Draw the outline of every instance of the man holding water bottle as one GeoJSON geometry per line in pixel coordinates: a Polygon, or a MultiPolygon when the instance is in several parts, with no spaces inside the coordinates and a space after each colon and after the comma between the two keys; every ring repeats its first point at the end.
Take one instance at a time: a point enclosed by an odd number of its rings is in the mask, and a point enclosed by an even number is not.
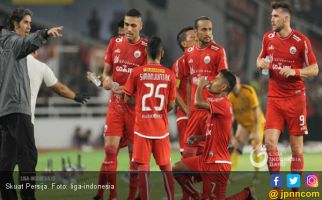
{"type": "Polygon", "coordinates": [[[278,140],[286,125],[289,131],[292,154],[291,169],[292,172],[301,172],[304,166],[303,155],[303,135],[308,134],[306,122],[306,108],[305,85],[302,78],[318,76],[318,65],[309,40],[305,35],[291,28],[290,24],[291,16],[291,10],[290,5],[286,2],[273,2],[271,18],[272,30],[266,33],[263,38],[262,49],[256,63],[258,69],[264,70],[269,68],[269,85],[267,109],[266,115],[265,136],[265,143],[268,155],[268,167],[270,172],[280,173],[280,160],[277,148],[278,140]]]}
{"type": "MultiPolygon", "coordinates": [[[[121,36],[113,37],[110,41],[106,51],[104,71],[101,80],[96,79],[90,72],[88,75],[88,79],[107,90],[112,90],[110,101],[107,112],[104,132],[105,146],[104,144],[105,156],[100,169],[98,184],[103,185],[109,184],[114,186],[114,190],[110,190],[109,200],[117,199],[116,186],[117,157],[119,149],[125,145],[128,145],[129,151],[129,158],[132,159],[133,130],[134,126],[134,105],[125,104],[124,100],[123,87],[133,68],[146,64],[146,51],[147,41],[139,36],[143,25],[140,12],[135,9],[131,9],[125,13],[124,26],[125,35],[121,36]]],[[[137,186],[137,174],[130,174],[130,187],[128,199],[134,199],[136,194],[137,186]]],[[[98,189],[97,193],[94,199],[103,199],[104,189],[98,189]]],[[[135,163],[131,162],[130,165],[130,169],[136,169],[135,163]]]]}

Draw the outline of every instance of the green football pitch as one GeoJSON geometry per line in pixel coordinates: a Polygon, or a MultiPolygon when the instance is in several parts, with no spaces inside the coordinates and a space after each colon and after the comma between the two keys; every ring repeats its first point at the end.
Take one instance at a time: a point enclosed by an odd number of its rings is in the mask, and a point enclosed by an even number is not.
{"type": "MultiPolygon", "coordinates": [[[[101,163],[104,158],[104,153],[102,148],[101,150],[97,150],[88,152],[76,151],[77,150],[65,151],[55,151],[43,152],[39,153],[39,155],[37,167],[37,171],[42,171],[46,169],[48,159],[53,159],[53,164],[54,170],[61,170],[62,168],[61,161],[64,157],[66,161],[69,156],[73,165],[77,162],[77,155],[80,154],[81,156],[82,164],[86,167],[85,171],[98,171],[100,167],[101,163]]],[[[321,160],[321,153],[305,153],[304,156],[305,163],[304,168],[305,171],[313,171],[322,169],[322,162],[318,162],[321,160]]],[[[118,171],[128,171],[129,160],[128,156],[127,149],[123,149],[119,152],[118,159],[118,171]]],[[[252,171],[253,169],[249,159],[250,154],[246,153],[241,156],[237,171],[252,171]]],[[[281,170],[288,171],[290,167],[290,161],[291,157],[290,153],[286,153],[281,155],[281,170]]],[[[172,150],[171,155],[171,160],[173,164],[181,159],[180,153],[176,150],[172,150]]],[[[153,156],[151,156],[151,171],[159,171],[158,167],[154,161],[153,156]]],[[[262,170],[268,170],[265,168],[262,170]]]]}
{"type": "MultiPolygon", "coordinates": [[[[48,159],[53,159],[53,167],[55,171],[62,171],[62,158],[70,158],[72,164],[77,163],[77,155],[81,155],[82,164],[85,168],[85,172],[76,176],[70,176],[64,179],[57,177],[53,180],[47,180],[42,182],[37,180],[37,184],[48,188],[37,188],[36,193],[37,199],[76,199],[74,200],[91,199],[95,195],[98,177],[98,171],[104,156],[103,149],[85,152],[75,150],[65,151],[56,151],[40,152],[37,166],[37,170],[40,177],[44,177],[43,171],[46,169],[48,159]]],[[[231,195],[241,190],[245,187],[252,184],[254,172],[249,159],[249,154],[246,153],[241,156],[240,163],[238,167],[238,172],[233,172],[234,181],[229,184],[227,188],[227,196],[231,195]]],[[[118,161],[117,188],[119,200],[127,199],[128,189],[128,179],[126,178],[128,174],[128,166],[129,162],[127,150],[124,149],[119,152],[118,161]]],[[[152,157],[151,159],[150,190],[150,195],[151,199],[166,199],[166,197],[161,174],[152,157]]],[[[266,199],[267,195],[271,189],[269,172],[264,171],[268,169],[264,167],[259,175],[259,184],[255,185],[257,195],[259,199],[266,199]]],[[[305,153],[305,172],[302,174],[312,173],[312,171],[321,171],[322,167],[321,154],[315,153],[305,153]]],[[[285,153],[280,156],[285,162],[281,163],[283,172],[285,178],[289,172],[290,162],[290,154],[285,153]]],[[[181,158],[179,151],[173,150],[171,154],[171,160],[173,164],[181,158]]],[[[305,187],[304,179],[303,177],[301,191],[317,191],[321,193],[321,187],[311,189],[305,187]]],[[[175,200],[181,199],[181,189],[177,183],[175,186],[175,200]]],[[[200,190],[202,184],[196,183],[196,187],[200,190]]],[[[319,174],[319,177],[322,177],[322,172],[314,172],[319,174]]],[[[290,188],[285,188],[285,191],[290,191],[290,188]]],[[[108,199],[106,195],[103,199],[108,199]]],[[[321,199],[319,198],[310,198],[313,199],[321,199]]],[[[108,189],[105,193],[108,194],[108,189]]]]}

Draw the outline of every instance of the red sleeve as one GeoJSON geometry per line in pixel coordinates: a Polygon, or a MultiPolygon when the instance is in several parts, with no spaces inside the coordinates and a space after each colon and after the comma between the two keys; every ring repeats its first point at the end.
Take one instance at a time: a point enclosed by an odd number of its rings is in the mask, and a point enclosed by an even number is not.
{"type": "Polygon", "coordinates": [[[225,50],[226,49],[222,48],[221,49],[219,52],[219,56],[217,68],[217,72],[220,73],[220,71],[224,69],[228,69],[227,59],[225,50]]]}
{"type": "Polygon", "coordinates": [[[303,54],[306,66],[310,65],[315,64],[317,63],[315,55],[312,48],[310,40],[306,37],[304,37],[304,47],[303,54]]]}
{"type": "Polygon", "coordinates": [[[112,38],[111,39],[106,50],[105,59],[105,63],[110,64],[112,64],[112,57],[114,42],[114,40],[116,39],[112,38]]]}
{"type": "Polygon", "coordinates": [[[177,79],[181,80],[182,78],[182,76],[179,69],[179,59],[175,61],[172,66],[172,70],[175,74],[176,79],[177,79]]]}
{"type": "Polygon", "coordinates": [[[260,58],[265,58],[267,55],[267,50],[266,52],[267,47],[266,49],[267,44],[267,40],[266,37],[267,39],[267,34],[265,34],[262,40],[262,47],[261,51],[259,55],[260,58]]]}
{"type": "Polygon", "coordinates": [[[134,87],[135,83],[134,85],[135,79],[135,74],[136,74],[134,70],[130,73],[130,74],[123,88],[123,92],[128,95],[131,96],[133,96],[135,91],[134,87]]]}
{"type": "Polygon", "coordinates": [[[169,98],[170,102],[171,100],[175,100],[176,98],[176,81],[174,73],[171,73],[171,77],[170,88],[169,98]]]}
{"type": "Polygon", "coordinates": [[[227,107],[227,101],[229,101],[224,99],[226,98],[223,98],[218,101],[210,102],[208,100],[208,102],[210,109],[211,114],[215,114],[224,115],[228,112],[227,107]]]}

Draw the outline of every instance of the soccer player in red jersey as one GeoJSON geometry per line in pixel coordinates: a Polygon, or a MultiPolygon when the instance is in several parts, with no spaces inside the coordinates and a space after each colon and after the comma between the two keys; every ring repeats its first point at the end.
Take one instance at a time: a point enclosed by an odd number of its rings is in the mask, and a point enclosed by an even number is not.
{"type": "MultiPolygon", "coordinates": [[[[176,77],[176,102],[178,106],[177,109],[177,126],[179,138],[180,152],[183,152],[184,146],[186,144],[184,134],[187,126],[189,110],[188,101],[187,89],[189,83],[188,74],[188,69],[185,67],[188,66],[184,64],[184,56],[180,56],[173,64],[172,69],[175,73],[176,77]]],[[[177,41],[180,48],[184,51],[195,44],[196,40],[196,34],[192,26],[189,26],[182,29],[177,35],[177,41]]]]}
{"type": "Polygon", "coordinates": [[[318,74],[318,65],[309,40],[305,35],[291,28],[290,24],[291,16],[291,8],[289,4],[284,2],[273,2],[271,18],[272,31],[267,32],[263,37],[262,48],[256,64],[258,69],[269,69],[269,85],[267,109],[266,115],[265,136],[265,143],[268,155],[268,167],[270,172],[280,173],[280,160],[277,146],[279,138],[286,125],[289,131],[291,149],[292,153],[291,168],[291,172],[301,172],[304,166],[303,153],[303,135],[308,133],[306,121],[306,107],[305,86],[303,78],[317,76],[318,74]],[[269,57],[270,62],[264,58],[269,57]]]}
{"type": "MultiPolygon", "coordinates": [[[[109,184],[114,185],[114,189],[110,191],[109,199],[117,199],[116,185],[117,156],[119,148],[128,144],[129,154],[130,160],[132,156],[133,130],[134,124],[134,106],[129,105],[124,102],[123,87],[127,79],[133,68],[144,65],[146,62],[146,49],[147,41],[141,38],[139,34],[142,28],[142,21],[140,12],[135,9],[131,9],[125,14],[124,21],[124,28],[125,36],[121,36],[113,37],[110,41],[106,52],[103,79],[103,87],[108,90],[112,90],[112,95],[111,95],[107,113],[104,134],[105,143],[104,147],[105,153],[105,157],[102,163],[99,174],[99,185],[104,185],[108,182],[109,184]],[[115,87],[118,83],[119,86],[115,87]]],[[[135,197],[137,185],[135,178],[136,174],[130,174],[130,190],[128,199],[134,199],[135,197]]],[[[95,199],[99,199],[103,197],[104,189],[98,189],[95,199]]],[[[135,168],[133,161],[130,164],[130,169],[135,168]]]]}
{"type": "MultiPolygon", "coordinates": [[[[191,184],[187,181],[187,175],[182,173],[184,171],[192,171],[201,173],[203,184],[203,199],[213,199],[220,200],[225,199],[227,184],[231,167],[230,157],[228,147],[230,140],[232,125],[232,109],[231,104],[227,96],[234,87],[236,83],[236,78],[234,74],[227,70],[222,70],[215,78],[214,80],[210,82],[204,78],[199,79],[199,83],[195,95],[194,105],[198,108],[209,111],[207,117],[207,131],[202,135],[193,135],[189,137],[189,143],[193,144],[201,140],[205,141],[205,148],[202,155],[185,158],[174,164],[173,172],[177,172],[174,176],[177,181],[185,192],[186,192],[195,199],[201,199],[200,195],[191,184]],[[214,95],[214,97],[210,99],[203,98],[202,92],[207,85],[210,93],[214,95]]],[[[252,194],[250,188],[246,188],[237,194],[226,199],[235,200],[241,200],[249,198],[252,194]]]]}
{"type": "Polygon", "coordinates": [[[176,95],[175,75],[171,70],[160,65],[160,60],[164,53],[162,45],[161,39],[157,37],[153,37],[148,41],[147,52],[148,57],[146,65],[135,68],[130,75],[124,87],[125,101],[131,102],[131,97],[135,99],[135,114],[134,137],[133,154],[132,161],[136,163],[137,169],[139,172],[139,180],[140,196],[142,200],[149,199],[149,183],[148,179],[150,168],[150,155],[152,153],[162,172],[165,189],[169,200],[174,199],[174,185],[170,160],[170,143],[168,125],[168,112],[174,107],[176,95]]]}
{"type": "MultiPolygon", "coordinates": [[[[212,23],[209,17],[200,17],[195,20],[195,28],[198,40],[197,44],[187,49],[184,55],[184,64],[187,65],[183,68],[187,68],[189,73],[191,86],[190,105],[190,114],[185,134],[186,138],[194,134],[201,135],[205,133],[206,122],[205,123],[208,112],[207,110],[196,108],[194,105],[194,97],[196,89],[197,89],[198,81],[201,77],[206,77],[206,79],[210,81],[213,80],[220,71],[227,68],[227,61],[225,52],[224,48],[219,45],[213,40],[212,29],[212,23]]],[[[204,142],[199,142],[192,145],[187,145],[186,149],[184,149],[183,155],[184,157],[197,155],[197,153],[201,153],[204,146],[204,142]]],[[[203,91],[203,96],[210,99],[214,97],[206,90],[203,91]]]]}

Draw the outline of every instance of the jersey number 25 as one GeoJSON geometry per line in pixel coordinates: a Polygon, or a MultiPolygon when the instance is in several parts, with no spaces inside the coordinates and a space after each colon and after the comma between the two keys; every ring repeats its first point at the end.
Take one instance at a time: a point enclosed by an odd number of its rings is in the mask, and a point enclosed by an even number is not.
{"type": "Polygon", "coordinates": [[[153,83],[144,83],[145,86],[150,89],[150,91],[142,97],[142,111],[152,111],[152,108],[146,105],[146,100],[149,98],[153,97],[159,99],[160,99],[160,105],[156,106],[154,106],[154,110],[157,111],[161,111],[163,108],[165,101],[165,96],[162,94],[160,94],[160,89],[163,88],[167,88],[167,84],[159,84],[155,86],[153,83]]]}

